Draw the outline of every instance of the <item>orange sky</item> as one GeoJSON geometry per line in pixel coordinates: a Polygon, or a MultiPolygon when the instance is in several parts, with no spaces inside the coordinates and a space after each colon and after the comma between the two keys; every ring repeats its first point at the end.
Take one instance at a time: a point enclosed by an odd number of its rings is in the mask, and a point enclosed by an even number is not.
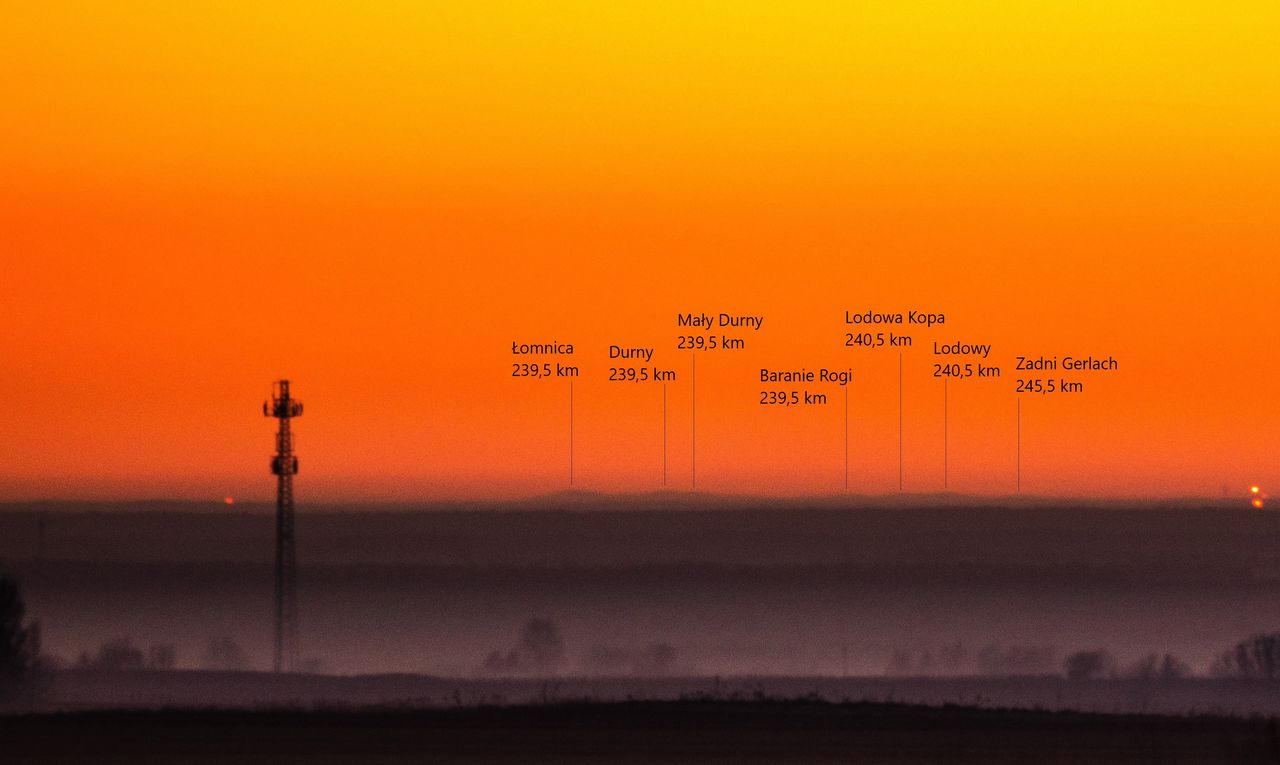
{"type": "Polygon", "coordinates": [[[1276,296],[1280,280],[1280,12],[1274,4],[1076,3],[1012,11],[1009,4],[797,3],[572,3],[344,4],[340,3],[36,3],[8,9],[0,37],[0,497],[270,497],[271,422],[257,408],[272,379],[288,375],[308,410],[297,426],[302,500],[517,496],[568,486],[568,381],[512,379],[511,341],[575,343],[574,424],[574,486],[608,492],[662,488],[662,385],[608,383],[608,344],[656,347],[652,364],[678,373],[667,387],[668,488],[691,486],[691,353],[676,351],[676,313],[709,311],[765,316],[744,349],[698,356],[698,490],[790,494],[844,490],[844,390],[828,387],[829,405],[782,411],[757,402],[761,387],[759,368],[849,368],[850,490],[877,493],[899,489],[897,351],[843,348],[845,310],[945,312],[947,324],[917,335],[903,359],[903,477],[907,492],[943,488],[943,384],[932,376],[931,340],[991,343],[1002,378],[948,384],[948,489],[1007,494],[1015,481],[1015,354],[1115,355],[1118,372],[1084,377],[1084,393],[1022,398],[1024,492],[1096,495],[1218,495],[1258,482],[1277,485],[1276,296]]]}

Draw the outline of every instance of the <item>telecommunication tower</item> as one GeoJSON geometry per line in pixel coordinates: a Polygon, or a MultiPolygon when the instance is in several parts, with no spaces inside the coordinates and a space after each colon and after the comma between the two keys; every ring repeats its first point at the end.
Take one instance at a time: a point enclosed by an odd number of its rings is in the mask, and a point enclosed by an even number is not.
{"type": "Polygon", "coordinates": [[[276,453],[271,462],[272,472],[277,478],[275,582],[274,655],[274,671],[278,673],[295,669],[298,649],[298,625],[296,601],[296,576],[293,486],[293,477],[298,471],[298,458],[294,456],[290,420],[303,414],[302,403],[292,398],[288,380],[281,380],[274,384],[271,399],[263,404],[263,415],[280,420],[276,440],[276,453]]]}

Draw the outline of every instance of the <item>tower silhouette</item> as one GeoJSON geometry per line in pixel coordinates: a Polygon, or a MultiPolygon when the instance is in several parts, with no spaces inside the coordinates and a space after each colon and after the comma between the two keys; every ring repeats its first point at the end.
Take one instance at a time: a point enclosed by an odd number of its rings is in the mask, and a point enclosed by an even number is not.
{"type": "Polygon", "coordinates": [[[298,459],[294,456],[290,420],[303,414],[302,403],[290,397],[289,380],[279,380],[273,387],[272,398],[263,405],[263,415],[279,419],[279,427],[276,438],[276,453],[271,462],[272,473],[277,477],[274,637],[274,672],[291,671],[296,667],[298,647],[298,619],[296,601],[296,553],[294,527],[293,477],[298,471],[298,459]]]}

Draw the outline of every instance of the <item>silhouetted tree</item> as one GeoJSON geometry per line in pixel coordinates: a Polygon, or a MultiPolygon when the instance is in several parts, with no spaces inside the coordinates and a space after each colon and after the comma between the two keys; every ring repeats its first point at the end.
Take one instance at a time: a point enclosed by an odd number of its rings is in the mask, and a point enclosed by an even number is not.
{"type": "Polygon", "coordinates": [[[932,675],[935,671],[935,663],[932,651],[928,649],[923,649],[918,656],[917,674],[924,675],[932,675]]]}
{"type": "Polygon", "coordinates": [[[235,671],[244,670],[248,663],[244,652],[240,645],[232,638],[223,636],[211,639],[207,646],[205,656],[205,666],[210,669],[229,671],[235,671]]]}
{"type": "Polygon", "coordinates": [[[303,674],[321,674],[325,672],[326,667],[324,661],[315,657],[311,657],[302,660],[299,664],[297,671],[303,674]]]}
{"type": "Polygon", "coordinates": [[[1145,656],[1124,670],[1123,676],[1134,679],[1153,680],[1167,680],[1188,677],[1192,673],[1189,665],[1172,655],[1167,653],[1162,655],[1153,653],[1145,656]]]}
{"type": "Polygon", "coordinates": [[[495,650],[487,656],[482,666],[483,671],[492,674],[507,674],[524,673],[547,674],[555,671],[563,661],[565,653],[564,643],[554,622],[543,618],[533,618],[526,622],[522,629],[516,646],[505,655],[495,650]]]}
{"type": "Polygon", "coordinates": [[[171,644],[156,644],[149,647],[147,655],[147,668],[154,670],[172,670],[176,664],[176,647],[171,644]]]}
{"type": "Polygon", "coordinates": [[[535,618],[529,620],[522,629],[517,650],[520,666],[536,672],[545,672],[554,670],[562,661],[565,653],[564,644],[555,623],[547,619],[535,618]]]}
{"type": "Polygon", "coordinates": [[[895,676],[906,676],[912,673],[913,661],[911,652],[908,649],[898,648],[894,652],[890,660],[886,675],[895,676]]]}
{"type": "Polygon", "coordinates": [[[106,641],[100,645],[95,655],[82,653],[77,662],[77,668],[99,671],[119,671],[138,670],[144,668],[145,664],[143,653],[127,636],[106,641]]]}
{"type": "Polygon", "coordinates": [[[1238,643],[1232,648],[1218,657],[1211,669],[1211,674],[1220,677],[1235,677],[1273,680],[1280,679],[1280,633],[1260,633],[1238,643]]]}
{"type": "Polygon", "coordinates": [[[40,631],[38,623],[25,623],[26,609],[17,582],[4,574],[0,574],[0,695],[9,687],[28,679],[37,667],[40,650],[40,631]]]}
{"type": "Polygon", "coordinates": [[[634,663],[634,672],[639,675],[657,676],[669,674],[676,661],[677,655],[676,648],[664,642],[647,645],[638,655],[634,663]]]}
{"type": "Polygon", "coordinates": [[[518,659],[514,651],[504,654],[497,650],[489,652],[482,665],[482,669],[485,673],[497,675],[509,675],[518,672],[518,659]]]}
{"type": "Polygon", "coordinates": [[[943,646],[940,650],[941,663],[943,670],[949,674],[958,674],[963,671],[965,665],[968,659],[968,655],[962,643],[956,642],[956,643],[943,646]]]}
{"type": "Polygon", "coordinates": [[[1113,673],[1114,669],[1114,661],[1110,654],[1102,650],[1078,651],[1068,656],[1064,662],[1064,668],[1067,678],[1071,680],[1086,680],[1103,678],[1113,673]]]}

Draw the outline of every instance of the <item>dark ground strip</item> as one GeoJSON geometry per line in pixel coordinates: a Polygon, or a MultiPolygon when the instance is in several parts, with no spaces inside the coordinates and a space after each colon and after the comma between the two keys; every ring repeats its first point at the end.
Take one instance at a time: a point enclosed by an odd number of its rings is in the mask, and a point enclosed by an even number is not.
{"type": "Polygon", "coordinates": [[[524,762],[687,763],[697,762],[850,763],[1209,763],[1280,761],[1280,726],[1275,719],[1110,715],[875,704],[830,704],[815,702],[690,700],[677,702],[577,703],[534,706],[412,710],[86,712],[0,717],[0,742],[3,762],[271,762],[275,763],[524,762]]]}

